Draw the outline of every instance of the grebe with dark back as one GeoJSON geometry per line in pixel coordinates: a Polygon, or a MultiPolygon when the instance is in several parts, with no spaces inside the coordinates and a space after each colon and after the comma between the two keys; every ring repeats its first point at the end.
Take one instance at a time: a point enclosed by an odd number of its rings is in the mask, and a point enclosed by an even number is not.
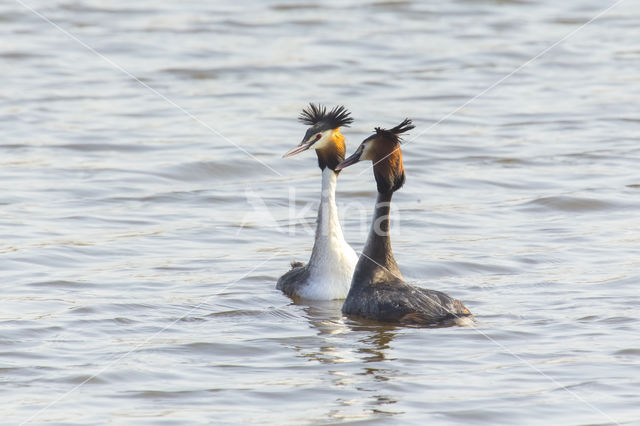
{"type": "Polygon", "coordinates": [[[421,288],[405,283],[392,251],[389,232],[389,220],[390,204],[393,193],[402,187],[405,181],[405,176],[400,145],[400,135],[414,128],[410,119],[405,119],[401,124],[391,129],[376,128],[375,133],[364,140],[354,154],[339,164],[335,170],[339,170],[363,160],[372,160],[378,193],[372,225],[365,246],[356,266],[349,291],[342,309],[344,314],[387,322],[424,325],[448,325],[468,323],[471,313],[461,302],[439,291],[421,288]]]}

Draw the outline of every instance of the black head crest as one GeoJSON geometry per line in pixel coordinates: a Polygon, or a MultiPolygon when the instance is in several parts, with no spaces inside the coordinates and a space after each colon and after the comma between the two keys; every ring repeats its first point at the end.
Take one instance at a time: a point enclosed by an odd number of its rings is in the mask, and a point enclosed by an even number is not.
{"type": "Polygon", "coordinates": [[[400,124],[393,128],[389,129],[385,129],[380,127],[376,127],[375,130],[378,135],[382,135],[393,138],[398,142],[402,142],[400,138],[400,135],[406,132],[415,128],[416,127],[412,124],[412,120],[406,117],[400,124]]]}
{"type": "Polygon", "coordinates": [[[348,127],[353,122],[353,118],[350,117],[350,112],[342,105],[337,106],[328,112],[325,106],[310,103],[308,107],[303,110],[298,119],[303,123],[312,126],[321,123],[325,124],[330,128],[334,129],[343,126],[348,127]]]}

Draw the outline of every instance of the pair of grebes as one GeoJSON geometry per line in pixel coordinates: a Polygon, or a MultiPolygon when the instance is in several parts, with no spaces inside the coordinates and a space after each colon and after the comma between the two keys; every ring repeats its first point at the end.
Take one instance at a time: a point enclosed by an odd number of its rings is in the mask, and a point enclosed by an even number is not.
{"type": "Polygon", "coordinates": [[[291,270],[278,279],[277,288],[292,297],[319,300],[345,299],[342,310],[345,315],[386,322],[423,325],[441,325],[462,324],[472,316],[461,302],[441,292],[413,286],[405,282],[392,252],[389,231],[390,203],[393,193],[403,186],[405,179],[400,143],[402,134],[414,128],[409,118],[392,129],[375,128],[374,134],[364,139],[353,155],[345,159],[345,139],[339,128],[349,126],[353,121],[348,111],[340,105],[327,112],[326,107],[311,104],[301,112],[299,119],[309,126],[301,143],[283,156],[288,157],[313,148],[316,152],[319,166],[322,170],[322,190],[314,245],[309,262],[305,264],[294,262],[291,270]],[[372,161],[378,194],[371,228],[363,250],[359,257],[345,240],[340,225],[335,199],[335,192],[338,174],[343,169],[362,160],[372,161]]]}

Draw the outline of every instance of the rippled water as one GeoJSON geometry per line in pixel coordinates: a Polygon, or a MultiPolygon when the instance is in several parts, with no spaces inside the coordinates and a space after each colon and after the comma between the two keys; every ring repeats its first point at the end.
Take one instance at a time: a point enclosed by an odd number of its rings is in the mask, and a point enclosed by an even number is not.
{"type": "MultiPolygon", "coordinates": [[[[76,424],[319,423],[348,422],[418,424],[640,424],[640,346],[638,298],[640,279],[640,123],[638,104],[640,96],[640,7],[635,0],[624,0],[590,24],[578,29],[614,2],[595,1],[309,2],[273,1],[217,2],[160,2],[7,0],[0,5],[0,264],[1,278],[0,372],[3,422],[76,424]],[[390,327],[342,318],[339,303],[294,303],[273,288],[291,259],[308,259],[321,176],[311,152],[291,160],[279,157],[302,138],[304,127],[294,119],[308,101],[347,105],[357,122],[344,132],[350,153],[374,126],[392,126],[408,115],[418,124],[404,146],[407,185],[395,196],[394,249],[404,275],[418,285],[442,290],[464,301],[478,319],[474,327],[433,329],[390,327]]],[[[359,164],[341,173],[338,196],[346,237],[358,251],[362,247],[376,190],[369,169],[359,164]]]]}

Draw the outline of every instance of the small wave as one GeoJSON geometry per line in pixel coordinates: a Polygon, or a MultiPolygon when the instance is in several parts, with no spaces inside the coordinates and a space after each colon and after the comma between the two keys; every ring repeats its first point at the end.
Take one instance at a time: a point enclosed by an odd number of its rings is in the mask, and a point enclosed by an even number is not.
{"type": "Polygon", "coordinates": [[[238,317],[253,318],[261,318],[259,317],[268,318],[291,319],[297,319],[298,316],[287,310],[276,308],[271,309],[250,309],[230,310],[210,313],[206,317],[215,318],[234,318],[238,317]]]}
{"type": "Polygon", "coordinates": [[[83,282],[72,281],[62,280],[52,280],[50,281],[40,281],[31,283],[28,285],[35,287],[41,287],[64,288],[70,288],[85,287],[88,285],[92,285],[94,284],[83,282]]]}
{"type": "Polygon", "coordinates": [[[629,348],[625,349],[619,350],[613,353],[613,355],[618,356],[629,356],[640,357],[640,348],[629,348]]]}
{"type": "Polygon", "coordinates": [[[263,175],[265,167],[255,167],[255,160],[249,159],[237,159],[227,162],[203,161],[182,163],[169,168],[163,171],[157,171],[156,174],[162,177],[180,181],[200,181],[204,180],[209,181],[213,179],[217,180],[231,178],[236,178],[239,172],[244,177],[255,175],[263,175]]]}
{"type": "Polygon", "coordinates": [[[566,196],[551,196],[547,197],[542,197],[523,204],[528,207],[539,208],[569,212],[582,212],[597,211],[611,209],[618,207],[615,203],[589,198],[566,196]]]}

